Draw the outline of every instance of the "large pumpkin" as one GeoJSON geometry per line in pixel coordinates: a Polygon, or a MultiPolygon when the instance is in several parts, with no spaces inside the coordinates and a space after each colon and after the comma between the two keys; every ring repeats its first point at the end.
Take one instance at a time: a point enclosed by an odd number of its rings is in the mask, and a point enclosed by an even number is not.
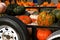
{"type": "Polygon", "coordinates": [[[46,40],[48,36],[52,33],[51,30],[45,28],[41,28],[37,30],[37,39],[40,40],[46,40]]]}
{"type": "Polygon", "coordinates": [[[53,24],[55,17],[54,19],[54,15],[50,14],[49,14],[45,11],[44,11],[40,13],[37,19],[37,22],[39,26],[49,26],[53,24]]]}

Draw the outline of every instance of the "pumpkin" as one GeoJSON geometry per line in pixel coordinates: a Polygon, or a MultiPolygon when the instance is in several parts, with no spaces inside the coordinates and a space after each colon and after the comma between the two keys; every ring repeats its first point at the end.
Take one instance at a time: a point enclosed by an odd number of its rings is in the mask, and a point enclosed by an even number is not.
{"type": "Polygon", "coordinates": [[[22,16],[18,16],[17,18],[22,21],[22,22],[26,24],[30,24],[32,22],[30,17],[26,15],[20,15],[22,16]]]}
{"type": "Polygon", "coordinates": [[[30,6],[34,6],[34,3],[33,2],[29,2],[21,1],[16,0],[16,1],[19,6],[23,6],[27,7],[30,6]]]}
{"type": "Polygon", "coordinates": [[[22,4],[20,1],[16,0],[16,2],[20,7],[22,4]]]}
{"type": "Polygon", "coordinates": [[[11,15],[15,14],[13,10],[15,8],[19,5],[15,4],[10,4],[7,6],[6,13],[10,15],[11,15]]]}
{"type": "Polygon", "coordinates": [[[9,1],[5,1],[6,6],[7,6],[11,3],[9,1]]]}
{"type": "Polygon", "coordinates": [[[41,7],[40,12],[45,11],[50,12],[56,8],[42,8],[41,7]]]}
{"type": "Polygon", "coordinates": [[[55,17],[54,19],[54,15],[47,13],[49,12],[44,11],[40,13],[37,18],[37,22],[39,26],[49,26],[53,24],[55,17]]]}
{"type": "Polygon", "coordinates": [[[14,8],[13,11],[15,14],[23,14],[24,11],[25,13],[25,7],[23,6],[18,6],[14,8]]]}
{"type": "Polygon", "coordinates": [[[60,7],[60,3],[58,3],[57,6],[58,10],[60,7]]]}
{"type": "Polygon", "coordinates": [[[21,14],[25,11],[25,7],[21,6],[18,5],[14,3],[15,4],[11,4],[7,6],[6,13],[10,15],[14,15],[21,14]]]}
{"type": "Polygon", "coordinates": [[[26,2],[22,5],[26,7],[30,6],[28,2],[26,2]]]}
{"type": "Polygon", "coordinates": [[[51,12],[54,14],[59,21],[60,19],[60,9],[55,9],[51,12]]]}
{"type": "Polygon", "coordinates": [[[44,28],[39,28],[41,29],[37,29],[37,39],[40,40],[47,40],[47,37],[52,33],[51,30],[44,28]]]}
{"type": "Polygon", "coordinates": [[[29,2],[23,1],[16,0],[17,4],[20,6],[25,6],[26,7],[30,6],[34,6],[34,3],[33,2],[29,2]]]}
{"type": "Polygon", "coordinates": [[[41,5],[46,6],[48,5],[48,2],[45,2],[41,5]]]}
{"type": "Polygon", "coordinates": [[[60,0],[58,0],[57,7],[59,10],[60,6],[60,0]]]}
{"type": "Polygon", "coordinates": [[[34,3],[32,2],[28,2],[28,5],[33,6],[34,6],[34,3]]]}
{"type": "Polygon", "coordinates": [[[23,1],[16,1],[19,6],[26,6],[24,7],[28,6],[28,3],[23,1]]]}
{"type": "Polygon", "coordinates": [[[55,5],[52,1],[51,3],[46,6],[55,6],[55,5]]]}

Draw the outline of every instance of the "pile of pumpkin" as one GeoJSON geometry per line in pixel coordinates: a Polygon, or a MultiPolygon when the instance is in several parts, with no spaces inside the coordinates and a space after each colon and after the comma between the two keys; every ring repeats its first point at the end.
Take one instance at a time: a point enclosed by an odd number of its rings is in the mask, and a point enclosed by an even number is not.
{"type": "MultiPolygon", "coordinates": [[[[16,1],[16,3],[17,4],[21,6],[28,7],[29,7],[32,6],[30,7],[35,6],[35,3],[31,2],[29,2],[17,0],[16,1]]],[[[49,2],[46,1],[41,4],[40,5],[40,6],[44,6],[48,7],[48,6],[52,7],[53,6],[57,6],[57,4],[59,4],[60,1],[57,2],[59,3],[55,4],[54,2],[47,3],[49,2]]],[[[7,6],[10,4],[9,0],[6,0],[5,3],[7,6]]],[[[14,0],[13,0],[10,2],[13,3],[15,2],[14,0]]],[[[1,2],[1,1],[0,0],[0,2],[1,2]]],[[[60,5],[58,5],[58,6],[59,6],[60,5]]]]}
{"type": "Polygon", "coordinates": [[[49,2],[44,2],[39,6],[44,6],[48,7],[51,6],[49,7],[56,6],[56,4],[52,2],[48,3],[49,2]]]}
{"type": "Polygon", "coordinates": [[[28,24],[36,25],[41,26],[49,26],[54,24],[57,19],[57,21],[60,20],[60,1],[57,5],[57,8],[56,8],[49,12],[47,11],[43,11],[41,12],[37,15],[31,15],[29,16],[25,15],[17,16],[17,18],[21,20],[23,23],[28,24]],[[56,20],[55,21],[55,19],[56,19],[56,20]]]}
{"type": "MultiPolygon", "coordinates": [[[[35,24],[39,26],[49,26],[53,24],[55,20],[56,17],[59,21],[60,19],[60,8],[59,10],[60,6],[59,7],[58,5],[56,9],[55,9],[50,13],[46,11],[43,11],[41,12],[37,15],[29,15],[31,16],[23,15],[22,15],[16,17],[21,20],[23,23],[28,24],[35,24]]],[[[25,8],[23,6],[19,6],[15,4],[10,4],[7,8],[9,12],[7,12],[11,14],[10,11],[13,12],[13,13],[22,14],[23,11],[25,11],[25,8]],[[11,10],[12,10],[13,11],[11,11],[11,10]]],[[[2,3],[1,5],[3,5],[2,3]]],[[[60,3],[58,4],[59,5],[60,3]]],[[[1,7],[1,6],[0,5],[0,7],[1,7]]]]}
{"type": "Polygon", "coordinates": [[[43,11],[38,14],[33,15],[35,14],[28,15],[30,16],[25,15],[15,16],[24,23],[27,24],[33,25],[44,26],[50,26],[54,24],[56,20],[54,19],[60,20],[60,10],[58,6],[57,8],[52,11],[48,12],[49,11],[43,11]]]}
{"type": "MultiPolygon", "coordinates": [[[[33,6],[36,5],[32,2],[29,2],[17,0],[16,1],[16,4],[18,4],[19,6],[30,7],[28,6],[33,6]]],[[[9,0],[6,0],[5,3],[7,5],[11,4],[10,3],[9,0]]],[[[13,0],[10,2],[13,3],[15,2],[14,0],[13,0]]]]}
{"type": "Polygon", "coordinates": [[[27,7],[31,6],[31,7],[35,5],[33,2],[26,2],[22,1],[22,2],[17,1],[17,3],[18,5],[27,7]]]}
{"type": "Polygon", "coordinates": [[[52,7],[56,6],[54,7],[58,6],[59,8],[60,4],[60,0],[58,0],[58,3],[54,4],[56,3],[52,2],[48,3],[47,1],[42,3],[40,6],[47,7],[52,7]]]}
{"type": "Polygon", "coordinates": [[[27,16],[27,15],[15,16],[23,22],[23,23],[27,24],[31,24],[31,22],[33,26],[34,24],[34,23],[40,26],[49,26],[53,24],[54,20],[54,16],[53,15],[48,13],[45,11],[42,12],[38,14],[40,15],[33,15],[27,16]]]}

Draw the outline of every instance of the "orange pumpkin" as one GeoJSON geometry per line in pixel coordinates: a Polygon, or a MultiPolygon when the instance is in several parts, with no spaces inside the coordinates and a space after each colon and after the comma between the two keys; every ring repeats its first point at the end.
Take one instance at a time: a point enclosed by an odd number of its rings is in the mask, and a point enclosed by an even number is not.
{"type": "Polygon", "coordinates": [[[11,3],[9,1],[5,1],[5,3],[7,6],[11,3]]]}
{"type": "Polygon", "coordinates": [[[58,3],[57,6],[57,8],[60,8],[60,3],[58,3]]]}
{"type": "Polygon", "coordinates": [[[48,2],[45,2],[41,5],[46,6],[48,5],[48,2]]]}
{"type": "Polygon", "coordinates": [[[44,11],[40,13],[37,19],[37,22],[39,26],[49,26],[53,24],[54,20],[53,21],[54,17],[54,16],[50,14],[48,14],[48,13],[44,11]]]}
{"type": "Polygon", "coordinates": [[[16,1],[19,6],[23,6],[23,2],[24,4],[23,0],[22,2],[18,1],[16,1]]]}
{"type": "Polygon", "coordinates": [[[55,5],[52,1],[51,3],[46,6],[55,6],[55,5]]]}
{"type": "Polygon", "coordinates": [[[26,3],[22,4],[26,7],[30,6],[28,2],[24,2],[26,3]]]}
{"type": "Polygon", "coordinates": [[[18,5],[27,7],[28,6],[34,6],[34,3],[32,2],[28,2],[16,0],[16,1],[18,5]]]}
{"type": "Polygon", "coordinates": [[[31,6],[34,6],[34,3],[32,2],[27,3],[31,6]]]}
{"type": "Polygon", "coordinates": [[[40,40],[46,40],[48,36],[52,33],[51,30],[44,28],[39,28],[41,29],[37,29],[37,39],[40,40]]]}
{"type": "Polygon", "coordinates": [[[16,2],[19,6],[23,6],[24,2],[25,1],[16,0],[16,2]]]}
{"type": "Polygon", "coordinates": [[[18,19],[22,21],[22,22],[26,24],[30,24],[32,22],[30,17],[26,15],[20,15],[22,16],[17,16],[18,19]]]}
{"type": "Polygon", "coordinates": [[[39,6],[46,6],[50,3],[46,2],[42,2],[44,3],[39,6]]]}

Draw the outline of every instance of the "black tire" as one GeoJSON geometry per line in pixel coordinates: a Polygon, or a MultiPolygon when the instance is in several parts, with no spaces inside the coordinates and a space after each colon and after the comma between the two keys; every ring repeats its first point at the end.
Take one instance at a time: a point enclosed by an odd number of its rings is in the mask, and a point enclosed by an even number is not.
{"type": "Polygon", "coordinates": [[[0,26],[3,25],[7,25],[11,27],[17,32],[19,36],[19,40],[29,40],[29,34],[27,30],[26,25],[16,18],[15,17],[6,15],[7,16],[4,16],[0,17],[0,26]]]}

